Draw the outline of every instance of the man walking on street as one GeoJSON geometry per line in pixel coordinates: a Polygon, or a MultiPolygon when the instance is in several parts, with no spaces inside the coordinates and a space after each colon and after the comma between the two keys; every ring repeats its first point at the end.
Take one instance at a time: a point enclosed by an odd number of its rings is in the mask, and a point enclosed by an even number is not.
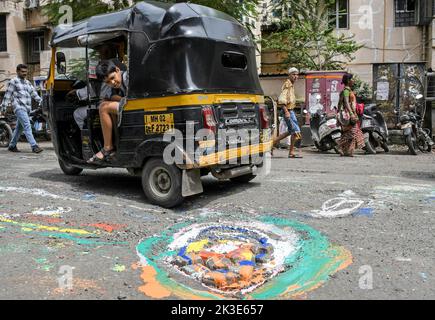
{"type": "Polygon", "coordinates": [[[35,89],[30,82],[26,79],[28,70],[27,66],[23,64],[19,64],[17,67],[17,77],[10,80],[2,103],[0,107],[0,110],[5,110],[8,105],[12,102],[13,111],[17,118],[17,122],[12,139],[9,145],[8,150],[12,152],[20,152],[16,146],[19,138],[23,130],[27,140],[31,146],[32,152],[39,153],[43,151],[37,144],[33,136],[29,116],[29,114],[32,108],[32,98],[36,100],[41,105],[42,100],[38,95],[35,89]]]}
{"type": "Polygon", "coordinates": [[[278,104],[281,105],[282,110],[284,114],[284,118],[288,128],[288,132],[283,133],[277,137],[273,141],[274,146],[280,141],[285,138],[291,135],[291,141],[288,158],[303,158],[300,156],[295,154],[294,151],[295,143],[301,139],[301,133],[294,110],[296,106],[296,99],[295,95],[294,84],[298,78],[299,73],[298,69],[294,68],[290,68],[288,71],[289,77],[285,82],[282,88],[281,93],[278,100],[278,104]]]}

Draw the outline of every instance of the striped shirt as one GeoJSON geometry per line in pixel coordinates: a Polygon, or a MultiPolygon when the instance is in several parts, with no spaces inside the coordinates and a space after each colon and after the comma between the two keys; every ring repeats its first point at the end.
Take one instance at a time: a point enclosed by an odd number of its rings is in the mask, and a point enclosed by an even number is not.
{"type": "Polygon", "coordinates": [[[23,79],[16,77],[11,80],[8,84],[0,109],[5,109],[11,102],[14,112],[18,110],[22,110],[30,112],[32,108],[32,98],[36,100],[39,104],[42,101],[32,84],[27,79],[23,79]]]}

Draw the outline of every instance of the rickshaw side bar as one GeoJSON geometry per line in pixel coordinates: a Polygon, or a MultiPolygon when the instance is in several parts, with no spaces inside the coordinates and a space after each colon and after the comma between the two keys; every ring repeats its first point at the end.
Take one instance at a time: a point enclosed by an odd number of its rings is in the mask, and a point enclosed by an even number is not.
{"type": "Polygon", "coordinates": [[[224,163],[232,159],[245,157],[245,156],[258,154],[270,151],[272,147],[272,141],[255,145],[250,145],[237,148],[229,149],[225,150],[205,156],[200,157],[199,162],[199,167],[204,167],[217,164],[224,163]]]}
{"type": "Polygon", "coordinates": [[[123,110],[128,111],[142,110],[146,109],[148,111],[166,111],[168,107],[176,106],[208,105],[232,102],[237,102],[264,103],[264,96],[257,95],[229,94],[190,94],[188,95],[181,95],[156,98],[147,98],[132,100],[128,101],[123,110]]]}
{"type": "MultiPolygon", "coordinates": [[[[249,156],[256,155],[268,152],[271,150],[273,141],[272,140],[267,142],[254,145],[250,145],[246,146],[229,149],[203,156],[200,157],[197,162],[191,160],[186,162],[186,164],[182,164],[176,165],[181,169],[195,169],[209,167],[225,163],[234,159],[239,159],[243,157],[249,156]]],[[[183,159],[187,159],[186,154],[183,159]]]]}
{"type": "Polygon", "coordinates": [[[47,80],[46,87],[47,90],[54,88],[55,72],[55,61],[56,49],[54,46],[51,51],[51,59],[49,72],[49,76],[47,80]]]}

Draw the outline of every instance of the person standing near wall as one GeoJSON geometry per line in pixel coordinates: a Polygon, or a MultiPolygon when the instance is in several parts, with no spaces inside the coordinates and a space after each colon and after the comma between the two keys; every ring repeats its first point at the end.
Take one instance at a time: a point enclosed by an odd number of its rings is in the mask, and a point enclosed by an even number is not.
{"type": "Polygon", "coordinates": [[[299,126],[297,120],[294,110],[296,106],[296,99],[294,85],[299,75],[299,70],[293,67],[288,70],[289,77],[282,86],[281,93],[278,99],[278,103],[281,107],[288,130],[287,132],[281,134],[273,140],[273,147],[282,140],[286,138],[291,134],[291,140],[288,158],[302,158],[302,156],[294,154],[295,145],[297,141],[301,140],[301,131],[299,126]]]}

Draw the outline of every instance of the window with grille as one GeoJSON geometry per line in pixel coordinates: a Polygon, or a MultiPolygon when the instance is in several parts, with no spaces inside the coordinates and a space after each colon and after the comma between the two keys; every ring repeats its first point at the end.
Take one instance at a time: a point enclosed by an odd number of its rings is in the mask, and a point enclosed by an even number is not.
{"type": "Polygon", "coordinates": [[[7,41],[6,22],[6,15],[0,15],[0,52],[6,52],[7,50],[7,41]]]}
{"type": "Polygon", "coordinates": [[[349,0],[336,0],[331,6],[329,10],[329,23],[330,27],[338,29],[348,29],[349,27],[349,0]]]}
{"type": "Polygon", "coordinates": [[[44,34],[45,33],[42,32],[38,33],[34,33],[29,35],[28,38],[28,63],[39,63],[40,61],[40,52],[45,50],[45,45],[44,34]]]}
{"type": "Polygon", "coordinates": [[[416,22],[415,20],[416,0],[395,0],[395,27],[402,27],[415,26],[416,22]]]}

